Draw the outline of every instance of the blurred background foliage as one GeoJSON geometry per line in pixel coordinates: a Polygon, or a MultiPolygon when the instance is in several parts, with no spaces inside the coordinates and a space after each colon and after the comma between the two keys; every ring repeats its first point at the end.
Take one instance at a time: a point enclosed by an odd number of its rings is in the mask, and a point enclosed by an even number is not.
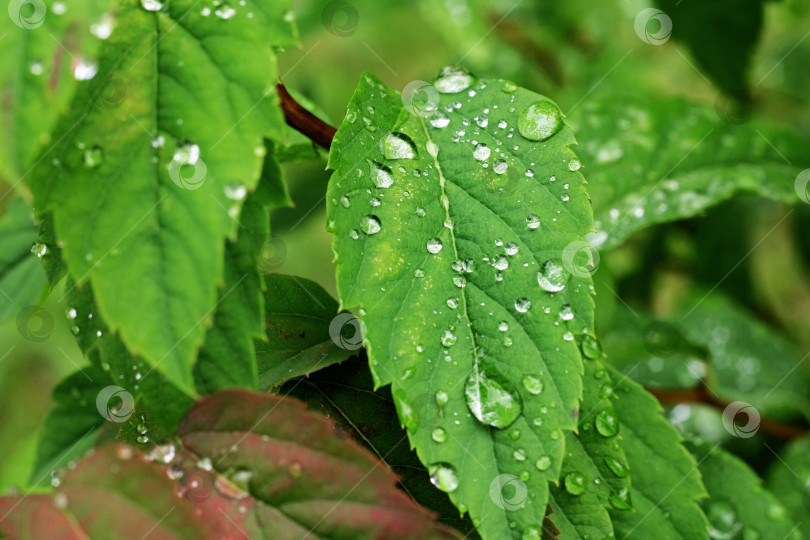
{"type": "MultiPolygon", "coordinates": [[[[800,0],[731,2],[660,1],[657,6],[673,16],[673,38],[657,46],[642,41],[633,26],[638,13],[651,5],[635,0],[546,2],[503,0],[422,0],[407,2],[356,0],[337,9],[334,1],[292,0],[301,35],[301,47],[280,54],[282,83],[316,106],[325,120],[337,126],[363,70],[372,71],[390,86],[401,89],[414,80],[430,80],[444,65],[461,64],[480,77],[506,78],[555,100],[574,124],[585,124],[576,136],[584,149],[591,137],[582,113],[595,98],[612,102],[620,112],[628,98],[646,100],[652,109],[662,109],[674,99],[715,113],[717,128],[756,139],[755,125],[773,124],[810,138],[810,4],[800,0]]],[[[600,266],[594,277],[597,294],[597,331],[610,362],[649,387],[688,391],[707,386],[719,401],[749,400],[768,418],[806,429],[810,411],[810,365],[803,353],[810,349],[810,204],[786,204],[745,194],[709,208],[696,217],[645,228],[615,249],[600,251],[600,266]]],[[[10,296],[0,296],[0,491],[28,484],[37,438],[52,402],[51,391],[59,380],[85,363],[69,331],[58,291],[41,304],[52,317],[54,332],[44,342],[31,341],[30,329],[18,329],[17,314],[24,307],[13,303],[10,296]]],[[[278,272],[310,278],[336,294],[330,237],[325,231],[325,190],[329,176],[322,153],[318,159],[300,159],[283,165],[295,207],[274,211],[271,226],[278,272]]],[[[727,445],[764,475],[771,474],[776,494],[791,485],[802,491],[802,479],[772,465],[785,440],[765,433],[755,438],[734,438],[723,428],[717,408],[685,403],[667,410],[678,428],[727,445]]],[[[19,231],[9,224],[1,233],[22,243],[33,242],[34,228],[19,231]]],[[[794,469],[810,472],[809,460],[796,448],[789,450],[794,469]]],[[[606,126],[621,141],[632,142],[633,133],[620,122],[606,126]]],[[[0,187],[5,194],[16,182],[11,167],[3,166],[0,187]]],[[[596,164],[583,160],[586,179],[607,181],[596,164]]],[[[14,197],[8,195],[0,203],[5,221],[13,222],[14,197]]],[[[620,159],[642,170],[648,163],[627,152],[620,159]]],[[[796,172],[787,177],[768,181],[784,183],[791,192],[796,172]]],[[[604,187],[592,185],[594,207],[600,209],[599,194],[604,187]]],[[[799,512],[803,501],[793,494],[787,505],[799,512]]],[[[14,57],[8,51],[0,59],[5,70],[14,57]]],[[[28,286],[41,289],[45,281],[34,277],[28,286]]],[[[37,272],[36,264],[26,263],[26,274],[37,272]]],[[[666,122],[656,128],[666,135],[666,122]]]]}

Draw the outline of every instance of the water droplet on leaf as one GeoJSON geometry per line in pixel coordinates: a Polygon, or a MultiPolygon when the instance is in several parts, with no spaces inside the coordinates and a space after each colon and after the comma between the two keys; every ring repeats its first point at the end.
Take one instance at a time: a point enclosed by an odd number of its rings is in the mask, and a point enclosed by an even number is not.
{"type": "Polygon", "coordinates": [[[628,469],[624,464],[612,457],[605,457],[604,459],[605,463],[610,469],[617,477],[622,478],[626,477],[628,473],[628,469]]]}
{"type": "Polygon", "coordinates": [[[473,151],[473,156],[476,160],[481,161],[485,161],[490,156],[491,152],[490,148],[484,144],[478,144],[473,151]]]}
{"type": "Polygon", "coordinates": [[[449,493],[455,490],[458,486],[459,482],[457,474],[453,466],[447,463],[436,463],[429,467],[430,480],[433,485],[441,490],[449,493]]]}
{"type": "Polygon", "coordinates": [[[537,460],[535,464],[536,468],[541,471],[544,471],[549,469],[553,461],[547,456],[543,456],[537,460]]]}
{"type": "Polygon", "coordinates": [[[96,168],[102,164],[104,158],[103,151],[99,146],[95,146],[84,151],[84,166],[87,168],[96,168]]]}
{"type": "Polygon", "coordinates": [[[474,82],[475,78],[465,69],[453,66],[448,66],[443,68],[438,78],[434,81],[434,85],[437,90],[442,93],[457,93],[466,89],[474,82]]]}
{"type": "Polygon", "coordinates": [[[544,385],[540,379],[531,375],[525,375],[522,380],[523,384],[527,391],[534,395],[538,395],[543,391],[544,385]]]}
{"type": "Polygon", "coordinates": [[[468,407],[475,417],[484,424],[499,428],[509,427],[521,414],[521,404],[518,396],[507,388],[507,386],[479,367],[471,373],[467,380],[465,387],[465,394],[468,407]]]}
{"type": "Polygon", "coordinates": [[[431,238],[426,245],[428,252],[435,254],[441,251],[443,246],[441,240],[437,238],[431,238]]]}
{"type": "Polygon", "coordinates": [[[516,300],[514,305],[516,310],[521,313],[527,313],[531,307],[531,301],[524,297],[521,297],[516,300]]]}
{"type": "Polygon", "coordinates": [[[384,156],[388,159],[413,159],[416,155],[416,146],[411,138],[404,134],[395,132],[387,135],[383,142],[383,148],[384,156]]]}
{"type": "Polygon", "coordinates": [[[583,353],[587,358],[592,359],[599,358],[602,354],[602,350],[601,345],[598,340],[594,337],[586,333],[582,340],[581,347],[583,353]]]}
{"type": "Polygon", "coordinates": [[[163,8],[163,3],[157,0],[141,0],[141,4],[144,9],[148,11],[158,11],[163,8]]]}
{"type": "Polygon", "coordinates": [[[556,105],[548,101],[538,101],[525,109],[520,115],[518,122],[518,129],[522,136],[533,141],[543,141],[549,138],[555,134],[562,128],[563,124],[560,112],[556,105]]]}
{"type": "Polygon", "coordinates": [[[368,235],[372,235],[378,233],[381,229],[380,219],[373,215],[366,215],[361,220],[360,227],[361,231],[368,235]]]}
{"type": "Polygon", "coordinates": [[[370,162],[371,172],[370,170],[372,182],[376,188],[386,189],[393,185],[394,181],[391,169],[377,162],[372,161],[370,162]]]}
{"type": "Polygon", "coordinates": [[[564,482],[565,488],[567,492],[573,495],[581,495],[585,490],[585,481],[584,477],[579,473],[573,472],[565,475],[564,482]]]}
{"type": "Polygon", "coordinates": [[[594,423],[597,430],[602,436],[607,437],[615,436],[618,432],[619,428],[619,424],[616,415],[609,408],[600,412],[595,418],[594,423]]]}
{"type": "Polygon", "coordinates": [[[544,262],[538,275],[538,283],[543,289],[549,292],[558,292],[564,289],[566,283],[569,276],[568,272],[564,269],[562,265],[550,260],[544,262]]]}

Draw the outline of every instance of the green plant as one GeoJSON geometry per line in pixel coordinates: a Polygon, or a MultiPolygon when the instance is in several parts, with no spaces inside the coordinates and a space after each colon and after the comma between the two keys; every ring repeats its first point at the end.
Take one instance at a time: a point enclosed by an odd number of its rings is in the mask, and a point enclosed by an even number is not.
{"type": "MultiPolygon", "coordinates": [[[[753,52],[763,30],[764,2],[702,4],[659,0],[658,7],[504,6],[481,1],[458,4],[421,0],[423,25],[432,22],[452,44],[465,50],[496,29],[502,42],[469,60],[491,76],[479,79],[457,62],[432,79],[395,86],[364,72],[336,130],[313,100],[279,82],[278,56],[300,42],[296,19],[284,0],[126,0],[64,4],[14,0],[3,28],[14,46],[0,60],[4,100],[0,174],[5,212],[0,227],[0,318],[12,321],[23,340],[49,345],[60,309],[83,357],[80,368],[56,385],[25,492],[0,498],[0,535],[11,538],[307,538],[545,538],[786,539],[810,535],[809,368],[799,350],[810,346],[807,237],[810,167],[806,84],[784,72],[770,95],[747,81],[753,52]],[[296,200],[285,178],[297,163],[323,163],[332,172],[328,185],[304,184],[325,201],[339,301],[313,280],[280,273],[288,245],[270,230],[271,220],[296,200]],[[714,88],[690,101],[662,91],[685,65],[714,88]],[[671,53],[658,80],[649,59],[630,55],[642,46],[649,56],[671,53]],[[607,77],[628,59],[619,81],[607,77]]],[[[301,6],[303,26],[315,24],[339,40],[356,32],[362,11],[338,0],[316,8],[301,6]]],[[[780,8],[807,22],[810,9],[790,3],[780,8]]]]}

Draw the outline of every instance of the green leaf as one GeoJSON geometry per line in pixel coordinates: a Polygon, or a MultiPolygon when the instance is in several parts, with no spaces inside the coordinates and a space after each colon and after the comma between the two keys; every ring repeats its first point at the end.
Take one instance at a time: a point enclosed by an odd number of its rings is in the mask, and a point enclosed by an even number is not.
{"type": "Polygon", "coordinates": [[[32,252],[32,246],[37,255],[43,255],[41,245],[34,246],[37,236],[31,209],[21,198],[14,198],[0,224],[0,321],[15,317],[25,307],[36,303],[45,285],[45,279],[38,267],[38,259],[32,252]]]}
{"type": "Polygon", "coordinates": [[[628,310],[618,310],[611,328],[600,335],[602,343],[612,366],[646,387],[681,389],[698,387],[708,368],[704,351],[699,351],[685,339],[676,319],[669,322],[657,319],[637,309],[632,313],[628,310]]]}
{"type": "Polygon", "coordinates": [[[120,387],[133,396],[139,417],[142,409],[154,412],[148,415],[150,420],[157,428],[148,436],[160,440],[160,436],[173,432],[185,413],[193,402],[192,396],[171,383],[162,373],[151,366],[142,358],[131,353],[117,335],[111,332],[100,316],[90,284],[76,285],[72,279],[68,279],[66,296],[68,307],[66,311],[72,330],[82,351],[92,364],[99,367],[108,373],[114,384],[120,387]]]}
{"type": "Polygon", "coordinates": [[[741,400],[750,403],[763,415],[773,418],[795,418],[799,413],[810,419],[810,380],[807,376],[807,360],[810,356],[799,356],[792,344],[775,330],[762,322],[744,308],[719,292],[698,290],[683,296],[677,314],[670,320],[682,330],[685,339],[708,350],[709,364],[708,385],[722,400],[731,401],[741,400]]]}
{"type": "Polygon", "coordinates": [[[333,231],[341,305],[358,313],[367,326],[366,346],[376,386],[391,384],[399,415],[420,458],[459,509],[468,510],[483,539],[515,537],[540,531],[546,508],[549,481],[557,481],[564,451],[563,434],[575,428],[581,390],[582,361],[573,335],[593,326],[590,274],[574,263],[573,252],[585,245],[581,237],[592,228],[590,207],[576,157],[569,147],[574,141],[554,105],[544,97],[501,80],[474,80],[468,73],[450,68],[439,80],[404,98],[369,75],[363,76],[332,146],[329,167],[335,170],[327,195],[329,228],[333,231]],[[516,505],[504,501],[516,494],[506,492],[515,480],[524,484],[526,495],[516,505]],[[443,419],[439,426],[425,426],[418,418],[426,414],[443,419]],[[533,465],[544,455],[553,462],[544,472],[533,465]],[[558,313],[570,310],[573,320],[563,320],[558,313]],[[515,459],[514,452],[525,450],[524,460],[515,459]],[[519,430],[519,442],[509,434],[519,430]]]}
{"type": "Polygon", "coordinates": [[[206,340],[195,365],[195,378],[196,388],[205,394],[228,388],[256,389],[259,383],[257,360],[254,341],[265,337],[265,324],[264,283],[261,272],[267,263],[267,252],[272,246],[270,242],[270,209],[292,204],[275,153],[275,144],[271,141],[264,141],[269,155],[265,160],[260,181],[256,191],[248,195],[239,218],[240,229],[236,242],[226,240],[225,258],[225,272],[226,282],[221,291],[213,326],[206,335],[206,340]]]}
{"type": "Polygon", "coordinates": [[[279,138],[285,128],[274,87],[276,76],[274,48],[295,43],[294,31],[283,0],[252,0],[228,18],[205,16],[192,0],[167,1],[159,11],[148,11],[139,0],[125,0],[117,12],[116,29],[104,45],[99,61],[99,71],[108,77],[97,77],[81,87],[59,131],[65,134],[52,153],[60,165],[41,164],[34,184],[38,208],[53,211],[57,235],[65,243],[63,254],[78,282],[91,281],[102,316],[130,350],[186,391],[192,388],[192,366],[217,302],[217,287],[223,280],[224,238],[233,236],[239,225],[230,217],[241,208],[240,193],[253,191],[260,176],[265,138],[279,138]],[[107,80],[125,85],[127,97],[111,111],[99,97],[107,80]]]}
{"type": "Polygon", "coordinates": [[[38,242],[46,245],[46,253],[40,258],[43,270],[51,289],[64,277],[67,275],[67,267],[62,256],[62,250],[57,240],[54,225],[53,215],[50,212],[40,216],[40,224],[37,239],[38,242]]]}
{"type": "Polygon", "coordinates": [[[256,355],[259,368],[259,388],[267,391],[293,378],[310,373],[347,359],[361,347],[358,320],[348,313],[337,315],[338,307],[334,299],[317,284],[307,279],[277,274],[265,275],[266,286],[265,301],[266,335],[264,341],[256,341],[256,355]],[[333,337],[330,330],[333,320],[337,321],[333,337]]]}
{"type": "Polygon", "coordinates": [[[54,390],[53,397],[56,404],[47,417],[38,443],[36,460],[31,478],[31,484],[51,485],[52,479],[48,474],[58,467],[66,467],[68,462],[84,455],[94,444],[105,419],[97,408],[97,397],[104,388],[113,384],[108,373],[104,372],[99,366],[90,365],[64,379],[54,390]]]}
{"type": "Polygon", "coordinates": [[[682,42],[689,48],[697,63],[699,69],[704,72],[727,94],[738,97],[744,97],[748,95],[747,73],[750,60],[758,40],[762,25],[764,0],[719,0],[708,4],[699,0],[656,0],[657,4],[671,20],[672,37],[682,42]]]}
{"type": "Polygon", "coordinates": [[[597,234],[590,242],[600,249],[609,249],[620,244],[636,231],[652,225],[695,216],[705,209],[739,193],[750,193],[788,203],[799,202],[793,183],[799,171],[810,166],[810,142],[789,129],[751,122],[740,126],[730,125],[721,121],[714,110],[677,99],[665,100],[614,94],[590,99],[572,112],[568,120],[578,133],[588,133],[580,149],[582,162],[587,167],[589,192],[593,201],[597,234]]]}
{"type": "MultiPolygon", "coordinates": [[[[77,70],[92,68],[92,62],[102,41],[97,36],[110,21],[103,13],[111,3],[106,0],[73,0],[65,10],[55,10],[52,2],[8,2],[8,17],[0,17],[0,30],[3,46],[0,50],[0,87],[4,96],[0,112],[0,179],[15,187],[28,177],[32,167],[38,159],[50,159],[55,157],[48,151],[61,134],[51,138],[51,131],[60,116],[67,108],[78,83],[77,70]]],[[[3,192],[0,196],[1,201],[9,193],[3,192]]]]}
{"type": "Polygon", "coordinates": [[[698,462],[703,481],[710,498],[703,501],[702,506],[710,525],[709,535],[713,538],[724,537],[757,538],[763,540],[772,540],[801,539],[802,535],[795,531],[795,525],[787,516],[787,512],[780,502],[768,491],[763,488],[762,482],[755,472],[739,458],[717,446],[706,443],[687,442],[686,446],[698,462]]]}
{"type": "Polygon", "coordinates": [[[263,164],[260,180],[255,193],[256,198],[266,207],[272,209],[286,206],[291,207],[293,205],[286,182],[284,180],[278,156],[278,147],[272,140],[265,140],[265,145],[266,157],[263,164]]]}
{"type": "Polygon", "coordinates": [[[257,269],[256,259],[269,236],[269,213],[254,194],[249,195],[243,206],[239,219],[240,231],[236,241],[227,240],[225,250],[225,285],[221,289],[212,327],[205,336],[205,343],[198,356],[194,371],[196,388],[202,393],[210,393],[227,388],[243,388],[255,390],[258,384],[258,374],[253,340],[264,335],[264,311],[261,276],[257,269]]]}
{"type": "Polygon", "coordinates": [[[598,359],[585,362],[584,393],[580,411],[579,431],[566,434],[565,453],[561,474],[562,480],[558,486],[551,486],[551,507],[555,512],[549,517],[566,538],[609,538],[615,535],[607,508],[629,511],[632,505],[630,497],[630,479],[628,475],[628,462],[620,446],[621,425],[612,401],[616,399],[612,379],[598,359]]]}
{"type": "Polygon", "coordinates": [[[615,404],[621,424],[621,446],[628,461],[632,487],[633,511],[613,509],[609,510],[617,538],[639,539],[684,540],[708,539],[706,519],[696,501],[706,496],[706,491],[701,481],[698,465],[681,444],[681,437],[661,414],[661,408],[655,398],[630,379],[611,369],[611,376],[616,382],[616,393],[618,397],[615,404]]]}
{"type": "Polygon", "coordinates": [[[774,461],[767,478],[766,486],[770,492],[774,494],[788,510],[793,521],[798,524],[798,529],[805,538],[810,538],[810,437],[805,436],[789,443],[785,448],[780,451],[779,459],[774,461]]]}

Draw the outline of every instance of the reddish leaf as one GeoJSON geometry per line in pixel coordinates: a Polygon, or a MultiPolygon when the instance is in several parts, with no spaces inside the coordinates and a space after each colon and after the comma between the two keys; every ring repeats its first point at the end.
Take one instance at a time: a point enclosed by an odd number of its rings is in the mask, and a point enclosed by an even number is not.
{"type": "Polygon", "coordinates": [[[432,515],[414,503],[403,492],[395,489],[397,477],[375,457],[352,440],[340,437],[330,420],[307,411],[303,403],[290,398],[232,390],[218,393],[197,403],[187,415],[178,430],[184,445],[198,455],[210,456],[217,471],[251,471],[249,490],[253,496],[272,508],[259,509],[258,520],[265,524],[272,520],[273,538],[301,538],[301,533],[311,531],[320,538],[416,539],[457,537],[455,532],[435,524],[432,515]]]}
{"type": "Polygon", "coordinates": [[[323,539],[444,539],[461,537],[457,532],[434,523],[433,516],[396,489],[396,475],[351,440],[341,438],[330,421],[306,410],[305,405],[291,398],[227,390],[203,399],[189,411],[179,430],[185,448],[177,452],[173,446],[155,447],[149,455],[125,445],[111,445],[96,450],[65,473],[54,495],[13,496],[0,498],[0,538],[73,540],[130,538],[155,540],[206,539],[247,539],[297,540],[310,536],[323,539]]]}
{"type": "Polygon", "coordinates": [[[86,540],[86,536],[81,530],[57,505],[53,496],[37,494],[24,497],[6,497],[0,498],[0,536],[16,540],[49,538],[55,540],[73,540],[77,539],[86,540]]]}
{"type": "Polygon", "coordinates": [[[89,457],[78,462],[75,468],[67,472],[55,494],[0,498],[0,508],[7,516],[0,520],[0,530],[11,538],[62,539],[148,538],[152,540],[245,538],[243,530],[252,510],[252,500],[239,501],[225,496],[213,489],[200,496],[200,490],[188,489],[187,484],[195,480],[201,486],[214,486],[215,474],[192,466],[188,456],[179,456],[171,468],[149,459],[143,453],[123,445],[111,445],[97,450],[89,457]],[[176,481],[170,478],[182,470],[190,471],[176,481]]]}

